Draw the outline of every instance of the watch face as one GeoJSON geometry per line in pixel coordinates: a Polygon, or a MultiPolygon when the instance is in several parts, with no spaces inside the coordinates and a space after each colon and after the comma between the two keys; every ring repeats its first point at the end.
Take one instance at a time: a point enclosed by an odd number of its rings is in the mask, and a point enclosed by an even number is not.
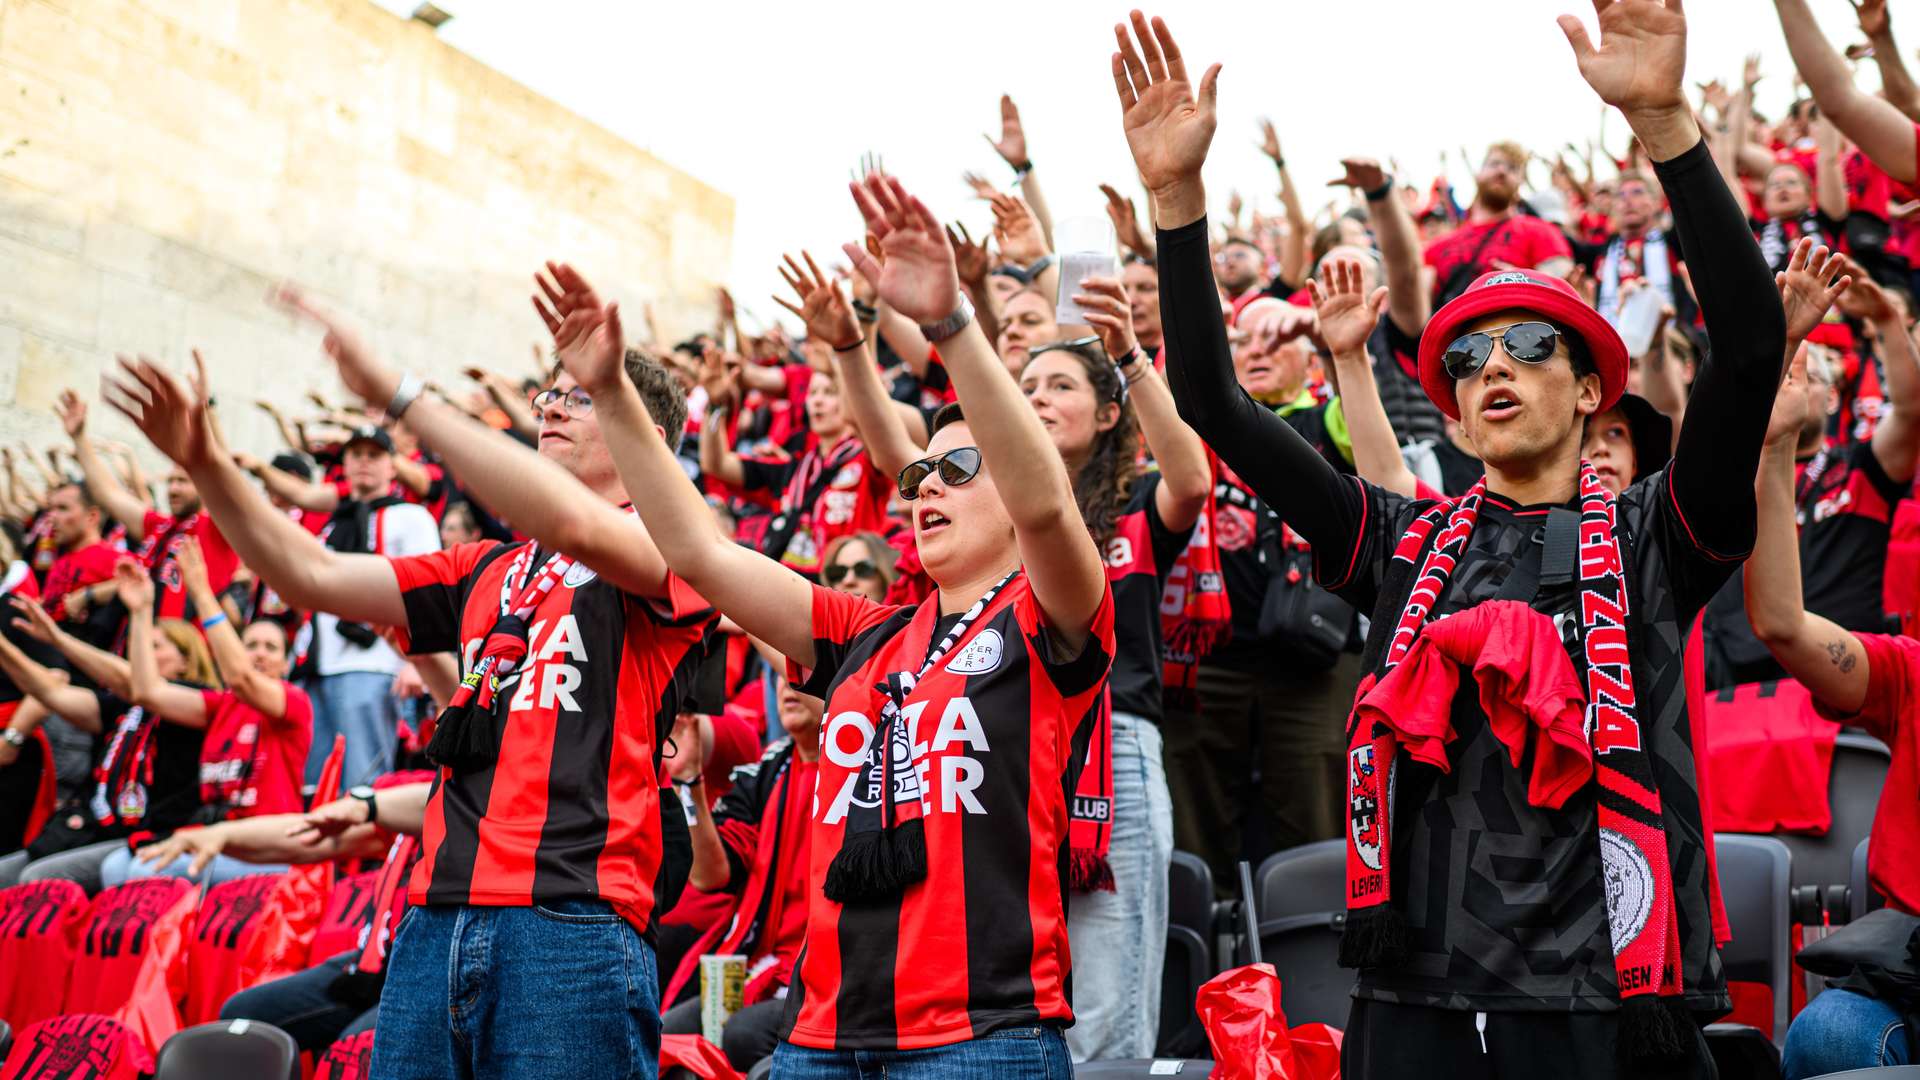
{"type": "Polygon", "coordinates": [[[367,799],[373,797],[375,791],[372,787],[365,785],[361,785],[350,789],[347,794],[352,797],[360,799],[367,799]]]}

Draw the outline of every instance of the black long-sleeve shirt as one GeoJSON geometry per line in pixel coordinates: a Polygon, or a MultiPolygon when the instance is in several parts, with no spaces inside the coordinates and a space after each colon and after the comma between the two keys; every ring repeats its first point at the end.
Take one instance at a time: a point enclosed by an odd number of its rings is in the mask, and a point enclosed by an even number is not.
{"type": "MultiPolygon", "coordinates": [[[[1709,1012],[1726,1005],[1724,977],[1712,939],[1706,851],[1682,672],[1683,642],[1694,616],[1752,548],[1756,525],[1753,482],[1784,354],[1784,318],[1771,275],[1732,197],[1702,145],[1657,167],[1715,348],[1701,369],[1673,462],[1623,493],[1617,509],[1631,603],[1630,635],[1638,719],[1660,792],[1689,1006],[1709,1012]]],[[[1404,759],[1399,762],[1391,853],[1394,902],[1406,914],[1413,946],[1405,966],[1363,971],[1355,993],[1366,998],[1445,1008],[1493,1011],[1608,1011],[1619,1004],[1592,784],[1554,811],[1530,805],[1526,771],[1509,765],[1468,681],[1455,701],[1449,772],[1404,759]]],[[[1389,636],[1396,627],[1379,594],[1395,544],[1425,505],[1335,471],[1292,428],[1238,389],[1215,296],[1203,221],[1159,234],[1162,315],[1168,350],[1167,371],[1180,413],[1265,502],[1313,545],[1318,580],[1361,610],[1375,612],[1372,634],[1389,636]]],[[[1495,597],[1551,508],[1518,505],[1490,491],[1465,554],[1433,611],[1437,618],[1495,597]]],[[[1540,589],[1531,606],[1552,616],[1573,610],[1575,586],[1540,589]]],[[[1582,649],[1569,656],[1584,669],[1582,649]]]]}

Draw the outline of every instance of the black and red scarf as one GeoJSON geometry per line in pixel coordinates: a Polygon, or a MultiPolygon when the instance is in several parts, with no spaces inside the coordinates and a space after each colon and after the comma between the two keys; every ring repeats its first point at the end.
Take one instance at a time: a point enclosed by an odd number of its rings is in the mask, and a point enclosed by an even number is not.
{"type": "Polygon", "coordinates": [[[159,717],[135,705],[119,718],[99,763],[94,770],[95,788],[90,807],[96,822],[106,826],[137,826],[145,820],[150,801],[150,787],[154,779],[155,746],[159,717]]]}
{"type": "Polygon", "coordinates": [[[768,523],[761,545],[761,552],[804,574],[813,574],[818,570],[822,552],[812,538],[817,534],[818,502],[839,472],[865,454],[864,443],[856,436],[848,435],[829,448],[817,446],[801,458],[782,496],[780,509],[768,523]],[[807,538],[798,544],[793,541],[804,532],[807,538]]]}
{"type": "MultiPolygon", "coordinates": [[[[1621,1050],[1632,1061],[1674,1059],[1689,1052],[1693,1038],[1677,1006],[1682,984],[1678,930],[1660,796],[1639,719],[1628,636],[1629,590],[1617,530],[1615,499],[1584,459],[1580,468],[1576,614],[1585,664],[1585,725],[1598,783],[1598,835],[1619,992],[1622,1000],[1621,1050]]],[[[1394,777],[1400,745],[1393,728],[1375,721],[1360,723],[1365,711],[1357,708],[1349,721],[1347,835],[1348,920],[1339,951],[1343,967],[1396,968],[1408,958],[1408,936],[1404,914],[1392,904],[1391,853],[1394,777]]],[[[1420,568],[1386,647],[1382,669],[1361,682],[1357,702],[1406,657],[1440,601],[1466,551],[1487,489],[1484,477],[1460,499],[1440,501],[1418,516],[1394,549],[1393,560],[1420,568]]]]}

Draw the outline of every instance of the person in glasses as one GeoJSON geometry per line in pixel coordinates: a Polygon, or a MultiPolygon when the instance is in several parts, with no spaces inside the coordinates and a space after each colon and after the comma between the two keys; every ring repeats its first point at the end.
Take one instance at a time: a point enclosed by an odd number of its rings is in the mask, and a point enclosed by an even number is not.
{"type": "Polygon", "coordinates": [[[1113,71],[1129,145],[1155,208],[1171,381],[1183,417],[1313,547],[1317,579],[1372,616],[1361,699],[1347,728],[1348,914],[1339,952],[1359,975],[1343,1048],[1343,1075],[1359,1079],[1412,1075],[1710,1076],[1714,1067],[1697,1025],[1729,1009],[1725,975],[1714,944],[1708,864],[1682,674],[1682,630],[1753,546],[1755,513],[1750,489],[1789,337],[1818,322],[1837,286],[1800,258],[1777,286],[1683,99],[1686,18],[1672,3],[1601,3],[1598,46],[1576,18],[1560,18],[1583,76],[1603,101],[1620,109],[1656,164],[1715,348],[1700,373],[1673,462],[1615,496],[1582,458],[1587,418],[1619,401],[1629,362],[1618,334],[1563,281],[1535,271],[1502,270],[1473,279],[1422,332],[1417,371],[1430,399],[1460,424],[1485,463],[1485,478],[1458,501],[1411,500],[1338,472],[1290,427],[1239,391],[1206,260],[1206,192],[1200,176],[1215,123],[1217,66],[1194,86],[1165,23],[1133,14],[1133,36],[1117,26],[1113,71]],[[1557,695],[1566,711],[1533,710],[1489,670],[1462,670],[1449,648],[1477,656],[1480,644],[1526,642],[1537,662],[1507,669],[1557,695]]]}
{"type": "Polygon", "coordinates": [[[1033,350],[1061,340],[1061,331],[1055,317],[1055,306],[1050,296],[1027,287],[1014,294],[1004,302],[1001,327],[996,345],[999,357],[1010,373],[1017,379],[1024,370],[1033,350]]]}
{"type": "MultiPolygon", "coordinates": [[[[843,249],[887,305],[918,323],[942,356],[960,399],[935,415],[929,445],[899,475],[900,493],[911,510],[919,557],[938,591],[918,606],[890,607],[813,584],[757,553],[726,542],[711,528],[641,399],[618,381],[619,310],[583,287],[561,298],[560,360],[594,397],[625,483],[650,495],[636,506],[674,570],[734,621],[790,659],[802,690],[827,702],[810,832],[808,933],[788,997],[774,1074],[807,1080],[880,1067],[896,1078],[1067,1077],[1072,1069],[1060,1029],[1071,1022],[1065,892],[1069,853],[1068,796],[1102,702],[1114,645],[1114,604],[1101,554],[1076,507],[1069,475],[1043,426],[962,302],[952,247],[938,221],[892,177],[869,176],[852,190],[885,263],[853,244],[843,249]]],[[[873,361],[840,289],[810,265],[797,283],[810,329],[832,343],[842,366],[873,361]]]]}
{"type": "Polygon", "coordinates": [[[828,545],[823,556],[821,582],[829,588],[861,596],[877,603],[884,600],[890,587],[897,576],[896,565],[899,553],[876,532],[862,531],[840,536],[828,545]]]}
{"type": "MultiPolygon", "coordinates": [[[[645,527],[631,513],[593,398],[559,370],[551,378],[536,452],[461,412],[386,364],[352,323],[288,285],[275,294],[283,308],[325,330],[323,346],[350,393],[405,422],[484,505],[535,539],[524,543],[483,542],[405,559],[331,550],[265,501],[221,448],[207,415],[205,371],[186,383],[150,361],[126,362],[111,378],[106,397],[190,477],[244,560],[290,604],[400,631],[412,654],[452,652],[466,675],[426,750],[438,768],[407,896],[412,907],[387,960],[371,1074],[382,1077],[655,1076],[660,1042],[654,933],[656,898],[668,905],[686,865],[669,857],[658,774],[666,726],[689,695],[716,619],[708,605],[668,571],[645,527]]],[[[685,395],[669,372],[636,352],[615,348],[614,376],[648,396],[661,440],[677,441],[685,423],[685,395]]],[[[548,266],[537,307],[560,327],[549,307],[576,281],[564,267],[548,266]]],[[[712,519],[695,495],[698,519],[710,529],[712,519]]]]}

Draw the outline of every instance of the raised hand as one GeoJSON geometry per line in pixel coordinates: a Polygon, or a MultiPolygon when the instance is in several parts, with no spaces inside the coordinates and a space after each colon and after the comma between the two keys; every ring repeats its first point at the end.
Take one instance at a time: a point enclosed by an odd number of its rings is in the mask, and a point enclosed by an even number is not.
{"type": "Polygon", "coordinates": [[[1749,94],[1762,78],[1760,62],[1760,53],[1748,53],[1743,66],[1743,85],[1749,94]]]}
{"type": "Polygon", "coordinates": [[[1124,248],[1145,256],[1149,255],[1154,249],[1146,241],[1132,198],[1121,196],[1111,185],[1101,184],[1100,189],[1106,200],[1105,209],[1114,227],[1117,239],[1124,248]]]}
{"type": "Polygon", "coordinates": [[[1851,280],[1851,285],[1835,300],[1844,315],[1868,322],[1882,322],[1890,320],[1900,313],[1891,294],[1875,282],[1857,263],[1842,255],[1845,271],[1851,280]]]}
{"type": "MultiPolygon", "coordinates": [[[[18,615],[11,619],[13,626],[42,644],[53,644],[59,632],[57,624],[40,603],[30,598],[15,595],[8,598],[18,615]]],[[[84,588],[71,590],[68,595],[85,592],[84,588]]]]}
{"type": "Polygon", "coordinates": [[[602,302],[589,283],[568,264],[548,261],[545,275],[535,274],[535,280],[546,300],[536,294],[531,301],[554,338],[557,358],[565,369],[591,395],[616,386],[624,374],[625,345],[617,302],[602,302]]]}
{"type": "Polygon", "coordinates": [[[1853,5],[1861,32],[1870,39],[1875,39],[1887,33],[1890,23],[1886,0],[1859,0],[1853,5]]]}
{"type": "Polygon", "coordinates": [[[63,389],[60,394],[57,402],[56,413],[69,438],[77,440],[83,436],[87,418],[87,402],[71,389],[63,389]]]}
{"type": "Polygon", "coordinates": [[[689,712],[680,712],[676,717],[670,737],[675,749],[669,769],[672,778],[682,782],[690,782],[702,775],[704,767],[703,725],[701,715],[689,712]]]}
{"type": "Polygon", "coordinates": [[[151,610],[154,596],[154,583],[144,567],[132,558],[122,556],[115,564],[113,580],[118,597],[129,612],[137,614],[151,610]]]}
{"type": "Polygon", "coordinates": [[[1262,140],[1259,145],[1263,154],[1273,161],[1276,167],[1282,166],[1284,160],[1276,129],[1270,119],[1264,117],[1259,121],[1262,131],[1262,140]]]}
{"type": "Polygon", "coordinates": [[[1365,290],[1362,268],[1356,259],[1333,259],[1324,270],[1324,282],[1309,278],[1308,289],[1313,301],[1321,338],[1334,356],[1338,357],[1364,349],[1367,341],[1378,325],[1387,300],[1387,288],[1376,288],[1369,297],[1365,290]]]}
{"type": "Polygon", "coordinates": [[[990,239],[975,244],[964,224],[955,223],[946,227],[947,236],[955,251],[957,271],[961,280],[970,286],[983,287],[993,266],[993,258],[989,248],[990,239]]]}
{"type": "Polygon", "coordinates": [[[189,596],[210,595],[212,591],[202,551],[197,540],[190,536],[183,540],[176,553],[176,563],[189,596]]]}
{"type": "Polygon", "coordinates": [[[273,302],[290,313],[302,317],[324,329],[323,349],[336,366],[343,382],[351,393],[369,405],[386,406],[399,386],[400,377],[378,354],[357,326],[346,318],[292,284],[282,284],[272,295],[273,302]]]}
{"type": "Polygon", "coordinates": [[[1004,257],[1022,266],[1030,265],[1047,254],[1046,240],[1037,220],[1025,201],[1015,196],[996,193],[990,204],[995,218],[994,237],[1004,257]]]}
{"type": "Polygon", "coordinates": [[[809,253],[803,251],[804,269],[789,256],[784,256],[785,265],[779,268],[782,277],[802,300],[798,307],[777,296],[774,301],[801,318],[810,337],[827,342],[837,351],[854,347],[863,337],[851,307],[836,283],[821,272],[809,253]]]}
{"type": "Polygon", "coordinates": [[[1228,205],[1229,220],[1237,225],[1244,207],[1244,202],[1238,190],[1230,190],[1228,205]]]}
{"type": "Polygon", "coordinates": [[[1204,194],[1197,185],[1217,123],[1216,106],[1219,64],[1212,65],[1201,78],[1197,95],[1187,76],[1183,58],[1164,21],[1156,16],[1150,24],[1137,9],[1130,14],[1134,41],[1123,24],[1114,27],[1118,50],[1112,55],[1111,68],[1123,114],[1123,125],[1133,159],[1146,187],[1156,196],[1156,212],[1167,226],[1185,224],[1204,213],[1204,194]],[[1198,214],[1192,196],[1200,195],[1198,214]]]}
{"type": "Polygon", "coordinates": [[[962,175],[963,180],[973,192],[976,198],[986,201],[990,201],[998,195],[998,189],[982,175],[971,171],[965,171],[962,175]]]}
{"type": "Polygon", "coordinates": [[[1327,187],[1348,187],[1363,193],[1376,190],[1387,183],[1387,175],[1378,161],[1370,158],[1356,157],[1341,159],[1344,172],[1341,177],[1328,181],[1327,187]]]}
{"type": "Polygon", "coordinates": [[[1822,245],[1816,246],[1811,237],[1800,239],[1792,252],[1787,269],[1776,274],[1776,284],[1779,288],[1786,319],[1788,343],[1802,341],[1819,325],[1838,296],[1848,289],[1854,279],[1845,272],[1847,264],[1844,257],[1822,245]]]}
{"type": "Polygon", "coordinates": [[[1075,293],[1072,299],[1081,309],[1087,323],[1100,337],[1108,358],[1118,363],[1137,349],[1130,311],[1122,283],[1116,278],[1092,276],[1081,280],[1082,292],[1075,293]]]}
{"type": "Polygon", "coordinates": [[[1796,351],[1779,389],[1772,409],[1764,442],[1769,445],[1795,440],[1804,424],[1812,402],[1806,371],[1810,346],[1802,344],[1796,351]]]}
{"type": "Polygon", "coordinates": [[[185,384],[150,358],[117,357],[118,369],[102,376],[102,399],[131,420],[156,448],[180,466],[189,468],[209,462],[218,450],[207,411],[207,378],[203,362],[196,351],[194,379],[185,384]]]}
{"type": "Polygon", "coordinates": [[[1001,136],[997,141],[988,134],[983,136],[1008,165],[1018,172],[1024,170],[1030,166],[1025,134],[1017,107],[1009,95],[1004,95],[1000,98],[1001,136]]]}
{"type": "Polygon", "coordinates": [[[1683,93],[1687,27],[1680,0],[1595,0],[1601,43],[1596,49],[1579,18],[1563,14],[1557,21],[1574,51],[1581,75],[1602,100],[1629,116],[1679,113],[1689,109],[1683,93]]]}
{"type": "Polygon", "coordinates": [[[960,290],[954,253],[940,224],[919,198],[909,195],[897,179],[873,174],[849,187],[864,220],[867,232],[877,237],[884,262],[853,243],[842,247],[856,270],[875,285],[878,298],[903,315],[924,325],[940,322],[960,308],[960,290]]]}

